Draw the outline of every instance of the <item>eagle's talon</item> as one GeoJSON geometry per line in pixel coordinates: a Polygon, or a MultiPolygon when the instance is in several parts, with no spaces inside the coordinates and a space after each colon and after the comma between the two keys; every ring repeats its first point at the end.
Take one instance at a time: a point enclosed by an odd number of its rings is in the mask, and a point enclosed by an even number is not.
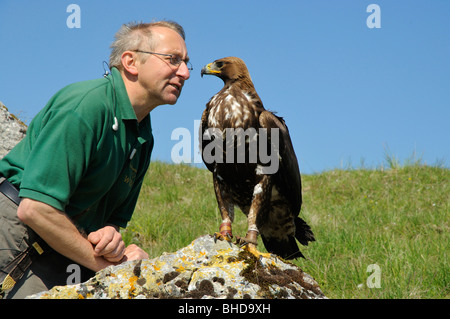
{"type": "Polygon", "coordinates": [[[236,236],[236,239],[235,244],[240,246],[238,247],[241,248],[245,246],[250,243],[244,238],[239,236],[236,236]]]}
{"type": "Polygon", "coordinates": [[[242,248],[249,244],[249,242],[245,242],[241,244],[240,244],[239,248],[242,248]]]}
{"type": "Polygon", "coordinates": [[[241,248],[249,244],[257,245],[257,242],[253,240],[246,237],[242,237],[236,236],[236,244],[241,246],[239,247],[241,248]]]}
{"type": "Polygon", "coordinates": [[[216,232],[215,234],[214,232],[214,243],[216,243],[219,238],[219,240],[223,240],[228,241],[231,247],[232,239],[232,234],[228,233],[224,234],[216,232]]]}

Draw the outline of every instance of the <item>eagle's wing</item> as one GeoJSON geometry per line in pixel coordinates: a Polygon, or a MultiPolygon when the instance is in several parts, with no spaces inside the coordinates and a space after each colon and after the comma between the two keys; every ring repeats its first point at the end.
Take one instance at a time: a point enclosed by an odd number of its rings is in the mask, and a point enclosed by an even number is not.
{"type": "Polygon", "coordinates": [[[283,119],[268,111],[263,111],[260,115],[259,120],[261,128],[266,128],[270,133],[270,129],[275,128],[279,128],[279,156],[280,160],[278,172],[274,176],[276,186],[286,198],[290,204],[292,213],[297,216],[300,210],[302,202],[301,187],[301,178],[297,159],[291,140],[288,129],[283,119]]]}
{"type": "MultiPolygon", "coordinates": [[[[295,225],[295,237],[301,244],[306,245],[311,241],[315,241],[315,237],[309,225],[302,219],[298,216],[302,205],[301,182],[300,172],[296,155],[294,151],[288,129],[283,119],[268,111],[264,111],[260,116],[259,120],[261,127],[268,129],[275,128],[279,128],[279,167],[278,171],[274,176],[274,181],[273,185],[278,191],[285,198],[295,225]]],[[[289,251],[292,257],[303,256],[295,243],[294,239],[290,236],[289,244],[283,244],[285,253],[289,251]]],[[[272,246],[274,251],[279,246],[277,242],[272,243],[263,236],[263,240],[267,249],[272,246]]]]}

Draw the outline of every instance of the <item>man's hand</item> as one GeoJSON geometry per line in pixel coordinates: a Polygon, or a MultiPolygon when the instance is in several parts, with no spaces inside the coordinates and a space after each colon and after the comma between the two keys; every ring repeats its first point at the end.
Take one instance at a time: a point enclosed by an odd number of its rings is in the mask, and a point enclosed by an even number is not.
{"type": "Polygon", "coordinates": [[[122,239],[121,235],[115,227],[111,226],[107,226],[89,234],[87,239],[94,245],[94,255],[97,257],[101,256],[111,263],[119,262],[123,259],[125,251],[125,244],[122,239]]]}
{"type": "Polygon", "coordinates": [[[139,247],[136,245],[132,244],[132,245],[127,246],[125,250],[124,257],[122,261],[123,262],[131,260],[135,260],[148,259],[149,257],[147,253],[139,247]]]}
{"type": "Polygon", "coordinates": [[[111,263],[120,263],[131,260],[135,260],[148,259],[148,254],[138,246],[133,244],[126,247],[122,239],[121,235],[115,227],[111,226],[107,226],[89,234],[88,239],[94,246],[94,255],[97,257],[101,256],[111,263]]]}

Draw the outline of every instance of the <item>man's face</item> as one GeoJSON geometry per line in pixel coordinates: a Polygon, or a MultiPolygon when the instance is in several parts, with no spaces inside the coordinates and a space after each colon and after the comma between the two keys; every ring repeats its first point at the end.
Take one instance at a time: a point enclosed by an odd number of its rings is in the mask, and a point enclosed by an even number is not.
{"type": "MultiPolygon", "coordinates": [[[[138,81],[147,92],[149,101],[158,105],[168,104],[172,105],[176,103],[180,95],[185,81],[190,78],[190,73],[185,62],[182,62],[178,67],[171,64],[169,56],[149,54],[147,60],[139,66],[139,70],[138,81]]],[[[152,30],[154,37],[155,48],[152,51],[145,47],[139,49],[141,50],[164,54],[177,55],[184,61],[188,59],[186,44],[182,37],[172,29],[164,27],[154,27],[152,30]]]]}

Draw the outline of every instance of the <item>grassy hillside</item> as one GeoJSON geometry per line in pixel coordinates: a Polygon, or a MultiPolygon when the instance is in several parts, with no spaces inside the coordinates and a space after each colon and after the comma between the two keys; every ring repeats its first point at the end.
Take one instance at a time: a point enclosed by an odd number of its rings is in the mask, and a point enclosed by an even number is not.
{"type": "MultiPolygon", "coordinates": [[[[315,233],[317,241],[301,249],[306,258],[294,262],[317,280],[325,294],[331,298],[450,298],[450,268],[448,260],[450,237],[450,169],[416,165],[403,167],[394,166],[390,169],[368,170],[364,169],[334,170],[319,174],[302,176],[304,202],[301,214],[310,225],[315,233]],[[381,288],[368,288],[368,277],[369,283],[379,283],[381,288]]],[[[212,177],[209,171],[184,165],[172,165],[159,162],[152,162],[144,184],[135,214],[127,229],[122,232],[125,242],[140,244],[153,258],[165,251],[175,251],[187,245],[197,237],[217,231],[221,222],[212,185],[212,177]]],[[[237,210],[233,231],[234,235],[246,235],[246,217],[237,210]]],[[[259,250],[265,251],[260,240],[259,250]]]]}

